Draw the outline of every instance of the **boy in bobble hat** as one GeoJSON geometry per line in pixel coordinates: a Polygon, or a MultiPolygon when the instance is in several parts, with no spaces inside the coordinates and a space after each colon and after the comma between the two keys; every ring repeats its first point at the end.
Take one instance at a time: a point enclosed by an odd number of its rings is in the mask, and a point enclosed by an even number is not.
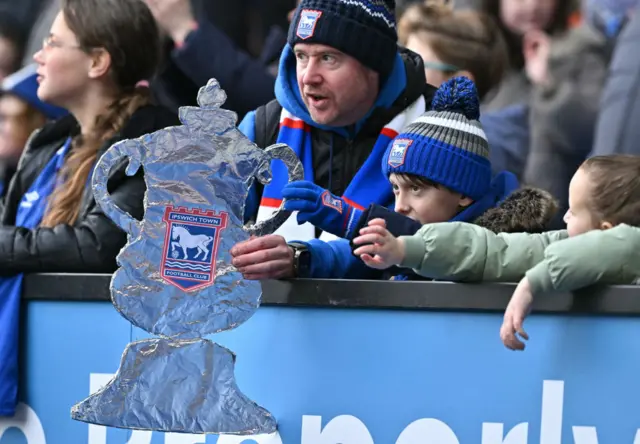
{"type": "MultiPolygon", "coordinates": [[[[549,194],[535,189],[516,190],[518,186],[515,176],[505,171],[492,178],[487,138],[479,121],[479,101],[474,83],[466,77],[457,77],[444,83],[436,93],[430,110],[410,124],[390,143],[383,157],[381,172],[390,182],[395,196],[395,211],[373,204],[366,210],[355,207],[349,201],[334,195],[310,182],[302,181],[292,183],[284,187],[285,209],[297,212],[298,223],[310,222],[317,227],[345,239],[328,242],[313,240],[306,242],[291,242],[296,251],[307,250],[305,255],[294,255],[291,276],[325,278],[353,278],[376,277],[376,272],[369,269],[357,258],[351,254],[350,240],[372,219],[384,218],[387,229],[395,236],[413,234],[424,224],[436,222],[457,221],[473,222],[496,232],[512,232],[517,231],[542,232],[555,212],[555,203],[549,194]]],[[[395,268],[384,273],[385,277],[394,276],[403,279],[418,277],[412,272],[395,268]]]]}

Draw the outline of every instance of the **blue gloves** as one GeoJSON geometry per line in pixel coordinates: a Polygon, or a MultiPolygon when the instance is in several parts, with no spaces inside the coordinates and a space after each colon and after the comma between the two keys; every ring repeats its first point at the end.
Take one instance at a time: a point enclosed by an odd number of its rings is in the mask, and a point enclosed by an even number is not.
{"type": "Polygon", "coordinates": [[[328,191],[309,181],[297,181],[287,184],[283,189],[282,194],[285,201],[284,209],[290,211],[298,211],[297,220],[299,225],[308,222],[322,230],[340,237],[350,239],[363,211],[350,204],[344,199],[333,195],[328,191]]]}

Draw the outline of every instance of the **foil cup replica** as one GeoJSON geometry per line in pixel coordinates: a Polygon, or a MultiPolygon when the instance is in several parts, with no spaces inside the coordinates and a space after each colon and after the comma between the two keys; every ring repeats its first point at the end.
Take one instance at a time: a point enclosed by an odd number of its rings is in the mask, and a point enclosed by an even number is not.
{"type": "Polygon", "coordinates": [[[106,386],[72,408],[72,419],[113,427],[171,432],[251,435],[276,432],[276,421],[271,414],[241,393],[235,381],[234,372],[235,355],[229,350],[202,337],[237,327],[251,317],[260,305],[261,282],[244,280],[231,263],[230,248],[253,235],[272,234],[290,215],[281,209],[268,220],[252,226],[243,226],[244,203],[255,178],[265,185],[271,179],[271,161],[278,159],[287,165],[290,181],[303,179],[303,166],[291,148],[281,143],[261,150],[236,128],[236,113],[221,108],[227,96],[214,78],[198,93],[198,107],[181,107],[179,114],[182,125],[161,130],[136,139],[124,140],[112,146],[101,158],[93,173],[93,189],[96,200],[107,216],[128,233],[128,242],[117,257],[118,268],[111,281],[112,304],[132,324],[159,337],[130,343],[124,351],[118,372],[106,386]],[[144,201],[145,214],[141,222],[113,204],[106,189],[109,170],[128,161],[127,175],[135,175],[142,166],[147,189],[144,201]]]}

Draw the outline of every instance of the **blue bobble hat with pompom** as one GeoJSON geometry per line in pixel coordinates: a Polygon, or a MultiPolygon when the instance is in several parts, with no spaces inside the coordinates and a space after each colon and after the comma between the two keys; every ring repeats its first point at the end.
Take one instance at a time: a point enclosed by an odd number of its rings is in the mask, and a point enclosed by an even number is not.
{"type": "Polygon", "coordinates": [[[486,194],[491,185],[492,175],[487,138],[479,121],[479,101],[475,84],[467,77],[456,77],[442,84],[432,100],[432,109],[407,126],[390,144],[383,158],[382,164],[383,172],[387,177],[391,174],[412,174],[440,184],[467,197],[477,200],[486,194]]]}

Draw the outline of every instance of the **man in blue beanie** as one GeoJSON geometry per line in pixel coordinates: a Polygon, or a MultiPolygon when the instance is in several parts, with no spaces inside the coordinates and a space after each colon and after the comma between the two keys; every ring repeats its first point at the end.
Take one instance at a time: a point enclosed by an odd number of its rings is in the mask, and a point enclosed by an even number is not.
{"type": "MultiPolygon", "coordinates": [[[[398,48],[393,0],[302,0],[295,11],[288,34],[288,42],[282,53],[275,90],[276,100],[248,114],[240,125],[240,129],[261,148],[276,143],[286,143],[294,150],[304,165],[305,179],[338,196],[340,201],[361,209],[372,203],[388,206],[393,203],[393,193],[389,183],[380,170],[379,166],[388,143],[409,124],[428,109],[435,89],[426,83],[422,61],[417,54],[398,48]]],[[[253,239],[232,249],[236,264],[260,263],[254,277],[272,276],[284,275],[291,258],[304,252],[304,245],[287,245],[286,240],[310,240],[319,237],[326,240],[335,238],[308,223],[298,226],[295,213],[274,235],[253,239]]],[[[254,185],[245,208],[246,220],[262,221],[269,218],[283,204],[282,190],[288,179],[286,170],[281,162],[272,162],[273,181],[264,187],[254,185]]]]}

